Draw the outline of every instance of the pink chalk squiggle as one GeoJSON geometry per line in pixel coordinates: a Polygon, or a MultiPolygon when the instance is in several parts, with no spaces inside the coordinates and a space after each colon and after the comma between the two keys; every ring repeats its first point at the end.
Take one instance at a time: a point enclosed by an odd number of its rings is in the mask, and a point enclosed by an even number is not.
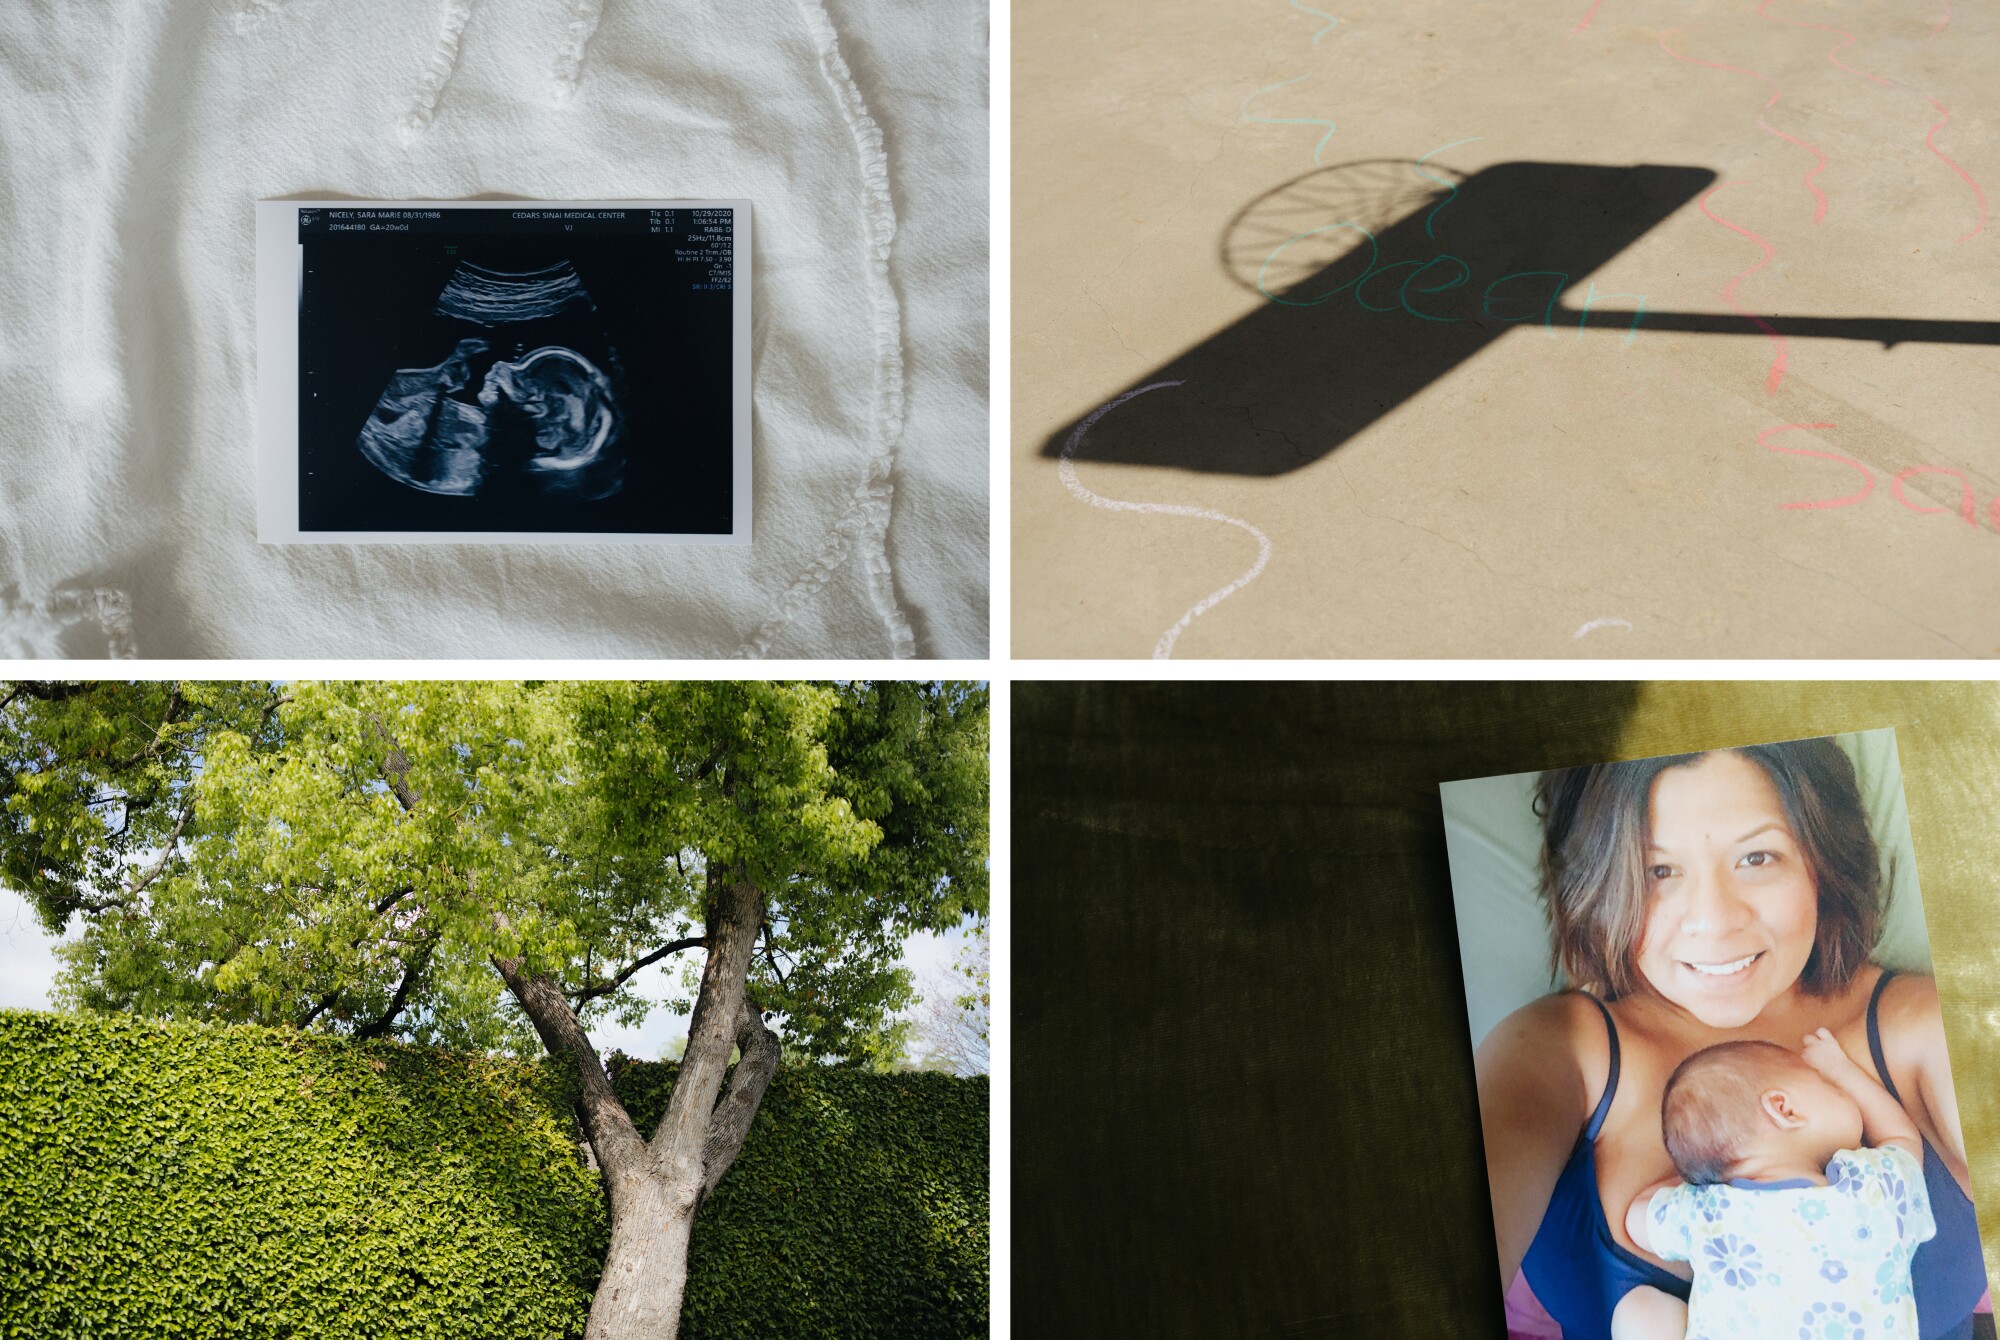
{"type": "Polygon", "coordinates": [[[1862,71],[1846,64],[1838,58],[1838,53],[1858,40],[1852,32],[1834,26],[1781,18],[1771,15],[1766,12],[1774,0],[1762,0],[1756,12],[1758,16],[1768,21],[1799,28],[1812,29],[1834,33],[1844,38],[1827,52],[1828,59],[1834,66],[1863,78],[1886,86],[1899,87],[1896,81],[1862,71]]]}
{"type": "MultiPolygon", "coordinates": [[[[1813,144],[1779,130],[1768,122],[1760,111],[1758,123],[1766,132],[1806,150],[1815,156],[1815,166],[1804,174],[1803,182],[1815,201],[1814,223],[1822,222],[1827,210],[1827,199],[1814,179],[1828,165],[1826,155],[1813,144]]],[[[1772,77],[1747,68],[1691,57],[1670,47],[1667,40],[1681,29],[1668,29],[1660,34],[1659,43],[1663,51],[1674,59],[1701,66],[1747,75],[1770,85],[1773,92],[1763,105],[1763,110],[1768,110],[1779,101],[1783,90],[1772,77]]]]}
{"type": "MultiPolygon", "coordinates": [[[[1882,86],[1895,88],[1922,96],[1943,118],[1931,128],[1925,139],[1926,147],[1959,177],[1973,192],[1978,209],[1978,219],[1972,229],[1955,240],[1966,242],[1983,231],[1988,215],[1988,207],[1982,188],[1963,168],[1935,145],[1933,136],[1951,120],[1951,114],[1941,102],[1900,81],[1861,70],[1842,61],[1838,54],[1858,40],[1853,32],[1838,27],[1777,17],[1766,12],[1776,0],[1761,0],[1756,13],[1767,21],[1793,27],[1834,33],[1841,38],[1827,53],[1827,58],[1836,68],[1882,86]]],[[[1945,15],[1932,30],[1933,37],[1950,19],[1949,0],[1946,0],[1945,15]]]]}
{"type": "Polygon", "coordinates": [[[1932,126],[1926,137],[1926,146],[1969,186],[1973,192],[1978,209],[1978,220],[1972,229],[1955,239],[1961,243],[1970,240],[1984,230],[1988,216],[1988,207],[1985,195],[1979,184],[1956,162],[1936,147],[1933,136],[1951,120],[1951,113],[1935,98],[1927,98],[1934,109],[1940,113],[1942,119],[1932,126]]]}
{"type": "Polygon", "coordinates": [[[1674,59],[1702,66],[1748,75],[1772,86],[1773,93],[1763,106],[1767,109],[1778,101],[1781,91],[1775,80],[1771,76],[1743,67],[1691,57],[1674,49],[1667,44],[1667,39],[1683,30],[1676,28],[1662,31],[1659,37],[1659,43],[1663,51],[1674,59]]]}
{"type": "Polygon", "coordinates": [[[1875,486],[1874,474],[1860,463],[1836,454],[1774,444],[1769,439],[1777,434],[1797,430],[1815,431],[1835,429],[1837,425],[1830,423],[1788,423],[1772,427],[1758,434],[1757,442],[1771,451],[1830,460],[1860,471],[1867,482],[1858,493],[1839,498],[1780,504],[1784,509],[1822,509],[1858,504],[1871,494],[1875,486]]]}
{"type": "Polygon", "coordinates": [[[1140,395],[1166,387],[1182,385],[1180,381],[1162,381],[1136,388],[1095,409],[1079,423],[1063,446],[1058,473],[1066,489],[1079,500],[1106,510],[1182,516],[1232,525],[1249,533],[1259,543],[1259,553],[1253,565],[1243,574],[1195,604],[1162,634],[1153,651],[1153,659],[1170,659],[1177,638],[1199,617],[1261,575],[1273,551],[1270,541],[1260,529],[1246,521],[1211,509],[1192,506],[1109,499],[1093,492],[1078,482],[1072,458],[1087,432],[1104,415],[1140,395]]]}
{"type": "Polygon", "coordinates": [[[1604,0],[1593,0],[1581,19],[1563,40],[1568,41],[1589,27],[1595,14],[1604,0]]]}
{"type": "Polygon", "coordinates": [[[1770,243],[1754,232],[1716,214],[1709,207],[1709,201],[1721,190],[1736,183],[1723,181],[1712,188],[1698,200],[1699,209],[1713,221],[1753,241],[1761,248],[1763,255],[1759,261],[1731,278],[1720,291],[1721,298],[1733,311],[1751,321],[1774,342],[1775,354],[1766,381],[1767,394],[1776,392],[1787,368],[1788,350],[1786,339],[1768,321],[1740,306],[1736,299],[1739,286],[1743,280],[1763,269],[1773,258],[1775,251],[1770,243]]]}
{"type": "Polygon", "coordinates": [[[1814,223],[1822,222],[1828,207],[1827,198],[1816,183],[1815,178],[1827,165],[1827,158],[1816,146],[1771,126],[1760,113],[1758,122],[1761,128],[1776,136],[1811,152],[1816,160],[1816,164],[1804,174],[1803,182],[1815,199],[1814,223]]]}

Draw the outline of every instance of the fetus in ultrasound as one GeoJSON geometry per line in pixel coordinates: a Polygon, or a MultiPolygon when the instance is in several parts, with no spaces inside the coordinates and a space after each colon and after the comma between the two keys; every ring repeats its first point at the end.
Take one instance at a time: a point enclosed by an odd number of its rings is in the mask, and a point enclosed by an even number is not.
{"type": "Polygon", "coordinates": [[[367,460],[389,477],[424,492],[453,496],[521,496],[571,504],[609,498],[623,486],[625,471],[616,359],[590,319],[596,308],[568,260],[538,270],[517,273],[461,262],[441,293],[433,314],[459,336],[452,351],[434,366],[395,370],[359,434],[357,445],[367,460]],[[578,347],[596,344],[597,361],[578,347]]]}

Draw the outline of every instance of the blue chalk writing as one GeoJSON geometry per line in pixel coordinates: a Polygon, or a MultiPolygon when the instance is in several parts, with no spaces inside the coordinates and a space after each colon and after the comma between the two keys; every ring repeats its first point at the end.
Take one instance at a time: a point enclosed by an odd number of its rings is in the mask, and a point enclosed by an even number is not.
{"type": "MultiPolygon", "coordinates": [[[[1628,293],[1606,293],[1606,298],[1628,298],[1636,300],[1636,306],[1631,323],[1623,339],[1623,343],[1630,344],[1635,338],[1639,324],[1644,315],[1645,295],[1628,293]]],[[[1578,338],[1582,336],[1595,295],[1594,281],[1588,285],[1583,307],[1578,323],[1578,338]]]]}
{"type": "Polygon", "coordinates": [[[1316,165],[1320,163],[1321,152],[1337,128],[1335,123],[1329,120],[1314,118],[1272,118],[1250,115],[1247,108],[1253,100],[1264,94],[1299,82],[1308,76],[1302,75],[1295,78],[1258,89],[1244,98],[1239,110],[1243,119],[1259,123],[1279,125],[1322,125],[1328,128],[1313,149],[1313,160],[1316,165]]]}
{"type": "Polygon", "coordinates": [[[1432,157],[1447,150],[1463,144],[1475,142],[1484,137],[1470,137],[1441,146],[1422,156],[1417,162],[1417,170],[1423,176],[1448,188],[1450,195],[1431,210],[1425,221],[1426,235],[1434,238],[1433,223],[1437,214],[1454,200],[1459,190],[1456,183],[1437,176],[1424,170],[1422,165],[1432,157]]]}
{"type": "Polygon", "coordinates": [[[1357,283],[1355,290],[1355,301],[1368,311],[1382,313],[1397,311],[1402,304],[1401,291],[1399,287],[1397,299],[1386,306],[1378,306],[1368,301],[1364,294],[1363,285],[1381,275],[1396,270],[1412,266],[1422,268],[1427,267],[1427,262],[1419,260],[1409,260],[1381,266],[1372,270],[1357,283]]]}
{"type": "MultiPolygon", "coordinates": [[[[1255,278],[1258,291],[1272,302],[1291,307],[1316,307],[1351,289],[1357,306],[1377,314],[1400,311],[1428,322],[1455,323],[1467,318],[1419,308],[1412,295],[1440,294],[1469,285],[1473,278],[1472,267],[1465,259],[1446,253],[1383,264],[1375,235],[1349,220],[1304,231],[1284,240],[1267,255],[1255,278]],[[1369,244],[1367,263],[1354,276],[1315,296],[1303,297],[1273,293],[1268,283],[1270,269],[1289,248],[1309,238],[1337,230],[1358,232],[1369,244]],[[1371,300],[1382,276],[1406,270],[1392,302],[1381,303],[1371,300]],[[1436,283],[1422,282],[1433,268],[1447,265],[1455,271],[1436,283]]],[[[1508,273],[1484,286],[1478,310],[1482,316],[1510,324],[1539,320],[1550,337],[1555,337],[1554,316],[1571,276],[1565,271],[1533,270],[1508,273]],[[1503,286],[1538,278],[1554,280],[1543,303],[1534,310],[1513,315],[1494,311],[1493,298],[1503,286]]],[[[1645,294],[1607,293],[1604,297],[1631,299],[1637,303],[1630,326],[1624,334],[1624,343],[1630,344],[1644,315],[1645,294]]],[[[1579,333],[1586,327],[1596,294],[1593,282],[1588,288],[1578,323],[1579,333]]]]}
{"type": "Polygon", "coordinates": [[[1554,277],[1557,281],[1541,313],[1543,322],[1553,336],[1553,314],[1563,288],[1569,280],[1567,272],[1543,271],[1525,271],[1506,275],[1488,285],[1482,299],[1482,311],[1484,315],[1508,322],[1519,322],[1533,319],[1532,315],[1509,317],[1494,313],[1491,309],[1491,299],[1494,289],[1513,280],[1539,276],[1554,277]]]}
{"type": "Polygon", "coordinates": [[[1443,262],[1449,262],[1459,267],[1460,275],[1444,283],[1427,288],[1418,288],[1419,293],[1431,293],[1442,292],[1462,285],[1468,282],[1471,276],[1471,270],[1468,264],[1460,258],[1446,254],[1440,254],[1427,262],[1406,280],[1399,293],[1399,299],[1404,310],[1425,320],[1439,322],[1456,322],[1464,318],[1440,316],[1420,311],[1410,303],[1409,296],[1411,285],[1433,266],[1443,262]]]}
{"type": "Polygon", "coordinates": [[[1358,225],[1344,221],[1313,229],[1286,239],[1267,256],[1257,275],[1257,288],[1266,298],[1283,305],[1301,307],[1314,306],[1326,301],[1369,276],[1379,258],[1379,248],[1373,235],[1358,225]],[[1348,229],[1359,233],[1368,240],[1371,251],[1370,263],[1361,274],[1317,297],[1303,300],[1277,295],[1266,286],[1265,279],[1270,266],[1285,249],[1302,240],[1334,229],[1348,229]]]}
{"type": "Polygon", "coordinates": [[[1300,4],[1298,0],[1290,0],[1291,7],[1301,12],[1328,20],[1327,24],[1313,35],[1312,44],[1316,45],[1323,36],[1337,27],[1339,20],[1330,14],[1300,4]]]}

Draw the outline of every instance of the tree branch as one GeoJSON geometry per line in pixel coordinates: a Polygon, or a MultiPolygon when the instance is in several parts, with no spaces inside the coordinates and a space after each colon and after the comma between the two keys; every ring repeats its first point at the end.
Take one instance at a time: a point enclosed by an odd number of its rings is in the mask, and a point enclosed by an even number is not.
{"type": "Polygon", "coordinates": [[[406,813],[412,813],[421,799],[409,785],[407,778],[411,763],[406,753],[378,715],[371,714],[370,720],[377,736],[389,747],[377,769],[406,813]]]}
{"type": "Polygon", "coordinates": [[[651,1142],[655,1169],[670,1182],[698,1198],[707,1176],[703,1162],[730,1055],[739,1035],[746,979],[764,912],[762,889],[733,871],[711,865],[706,872],[708,901],[714,912],[708,923],[709,950],[689,1030],[687,1046],[666,1110],[651,1142]]]}
{"type": "Polygon", "coordinates": [[[608,1076],[576,1015],[553,978],[545,974],[529,977],[523,973],[523,958],[502,959],[495,956],[491,961],[535,1028],[547,1051],[554,1057],[572,1059],[578,1067],[582,1089],[579,1106],[585,1131],[604,1170],[615,1210],[629,1179],[642,1174],[646,1145],[613,1090],[608,1076]]]}
{"type": "Polygon", "coordinates": [[[296,1026],[298,1030],[303,1031],[339,998],[344,988],[336,987],[307,1011],[296,1026]]]}
{"type": "Polygon", "coordinates": [[[735,1160],[779,1062],[782,1048],[776,1035],[766,1027],[761,1013],[746,997],[740,1005],[735,1041],[742,1052],[712,1117],[703,1152],[704,1169],[700,1196],[704,1201],[735,1160]]]}
{"type": "Polygon", "coordinates": [[[178,711],[185,704],[177,684],[170,692],[168,703],[151,742],[138,753],[113,762],[112,767],[121,769],[132,767],[149,758],[157,757],[168,726],[172,724],[178,711]]]}
{"type": "Polygon", "coordinates": [[[777,960],[775,951],[770,939],[770,926],[767,921],[763,928],[763,942],[765,955],[780,983],[781,987],[788,985],[788,981],[777,960]]]}
{"type": "Polygon", "coordinates": [[[406,886],[387,895],[372,906],[373,915],[379,916],[392,908],[395,904],[414,890],[413,886],[406,886]]]}
{"type": "Polygon", "coordinates": [[[577,1007],[591,1000],[613,992],[637,972],[666,957],[690,948],[706,946],[708,942],[706,935],[676,940],[637,960],[611,978],[574,991],[564,992],[577,1007]]]}
{"type": "Polygon", "coordinates": [[[79,884],[71,884],[63,887],[70,896],[62,905],[65,921],[69,912],[76,911],[98,914],[116,909],[122,911],[129,909],[124,897],[95,897],[87,894],[79,884]]]}
{"type": "MultiPolygon", "coordinates": [[[[405,962],[405,973],[387,1012],[379,1019],[355,1031],[355,1038],[380,1036],[387,1033],[389,1026],[407,1003],[408,995],[426,967],[436,940],[434,936],[421,942],[426,948],[421,961],[414,965],[405,962]]],[[[337,987],[307,1011],[296,1026],[301,1032],[326,1010],[332,1006],[344,991],[344,987],[337,987]]],[[[374,915],[380,915],[413,890],[408,887],[389,894],[375,903],[372,909],[374,915]]],[[[366,931],[348,942],[348,949],[357,948],[366,937],[366,931]]]]}
{"type": "MultiPolygon", "coordinates": [[[[149,808],[155,803],[155,798],[136,799],[123,795],[115,797],[106,797],[104,804],[114,800],[123,801],[120,826],[110,834],[112,840],[123,837],[129,830],[131,818],[135,812],[149,808]]],[[[89,803],[93,805],[101,802],[94,801],[89,803]]]]}
{"type": "Polygon", "coordinates": [[[383,1015],[355,1030],[352,1035],[358,1041],[387,1035],[394,1021],[407,1005],[413,988],[427,967],[436,941],[432,940],[425,943],[416,963],[405,962],[403,976],[383,1015]]]}
{"type": "Polygon", "coordinates": [[[78,682],[38,681],[19,681],[0,702],[1,710],[21,696],[25,696],[48,702],[62,701],[82,695],[90,689],[93,685],[78,682]]]}
{"type": "Polygon", "coordinates": [[[135,885],[124,891],[119,902],[124,903],[135,899],[162,873],[174,854],[179,839],[194,810],[194,802],[191,797],[165,842],[161,857],[154,865],[135,885]]]}

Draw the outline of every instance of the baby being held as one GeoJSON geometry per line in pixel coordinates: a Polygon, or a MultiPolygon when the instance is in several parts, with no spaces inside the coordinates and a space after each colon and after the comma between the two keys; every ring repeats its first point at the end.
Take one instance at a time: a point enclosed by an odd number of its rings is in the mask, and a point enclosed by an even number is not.
{"type": "Polygon", "coordinates": [[[1924,1184],[1919,1134],[1899,1103],[1822,1028],[1806,1038],[1801,1055],[1769,1042],[1730,1042],[1699,1051],[1680,1064],[1664,1089],[1662,1117],[1666,1148],[1684,1182],[1650,1188],[1633,1202],[1625,1221],[1632,1240],[1666,1260],[1687,1260],[1695,1269],[1689,1303],[1643,1285],[1624,1296],[1613,1315],[1613,1340],[1688,1340],[1805,1335],[1919,1336],[1910,1265],[1916,1247],[1936,1232],[1924,1184]]]}

